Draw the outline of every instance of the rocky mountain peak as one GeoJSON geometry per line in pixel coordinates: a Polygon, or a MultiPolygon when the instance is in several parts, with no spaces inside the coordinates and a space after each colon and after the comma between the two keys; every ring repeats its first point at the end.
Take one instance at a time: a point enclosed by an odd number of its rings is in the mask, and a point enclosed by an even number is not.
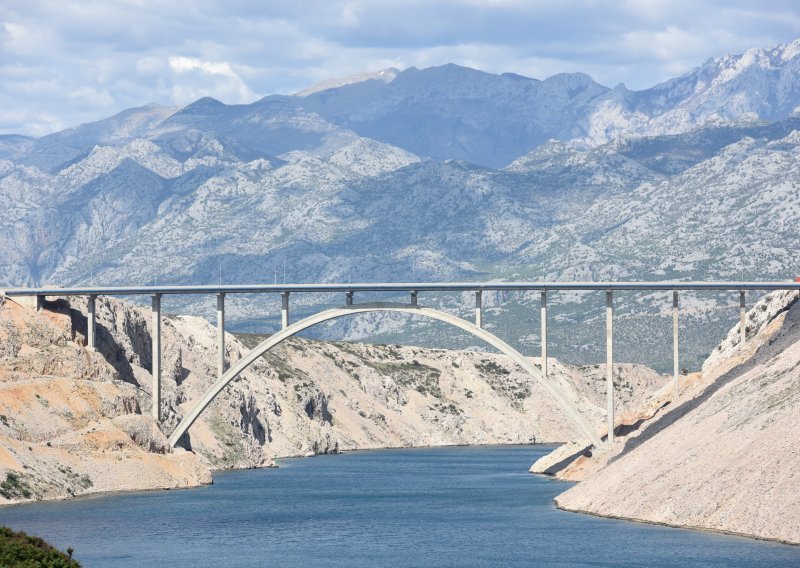
{"type": "Polygon", "coordinates": [[[367,72],[354,74],[343,77],[328,79],[294,93],[294,96],[302,97],[340,87],[370,81],[376,81],[384,84],[393,81],[402,70],[391,67],[375,72],[367,72]]]}

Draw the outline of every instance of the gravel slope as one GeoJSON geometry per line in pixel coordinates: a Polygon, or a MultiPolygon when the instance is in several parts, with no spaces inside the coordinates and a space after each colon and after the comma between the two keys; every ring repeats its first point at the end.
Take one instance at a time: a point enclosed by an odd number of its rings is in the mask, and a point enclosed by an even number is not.
{"type": "Polygon", "coordinates": [[[708,361],[699,379],[684,389],[679,400],[622,442],[606,459],[610,463],[555,499],[559,508],[605,516],[725,532],[800,544],[800,455],[797,451],[797,421],[800,414],[800,308],[796,293],[773,293],[755,305],[748,315],[748,342],[739,344],[737,325],[708,361]]]}

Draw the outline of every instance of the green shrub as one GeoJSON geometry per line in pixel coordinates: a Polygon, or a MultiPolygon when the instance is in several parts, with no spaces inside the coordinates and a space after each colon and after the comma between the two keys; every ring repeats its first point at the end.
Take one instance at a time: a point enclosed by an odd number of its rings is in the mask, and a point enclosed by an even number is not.
{"type": "Polygon", "coordinates": [[[40,538],[27,535],[23,532],[15,532],[4,526],[0,526],[0,566],[12,566],[22,568],[46,567],[51,568],[80,568],[80,564],[71,558],[72,550],[68,549],[69,554],[63,553],[50,545],[40,538]]]}

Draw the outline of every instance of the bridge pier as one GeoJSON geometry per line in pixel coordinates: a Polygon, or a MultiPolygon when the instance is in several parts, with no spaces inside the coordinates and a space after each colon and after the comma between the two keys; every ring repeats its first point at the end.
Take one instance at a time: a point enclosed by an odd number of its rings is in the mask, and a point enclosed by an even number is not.
{"type": "Polygon", "coordinates": [[[607,359],[606,363],[607,371],[607,430],[608,428],[607,441],[609,444],[613,444],[614,438],[614,393],[613,370],[613,292],[607,289],[606,294],[606,353],[607,359]]]}
{"type": "Polygon", "coordinates": [[[346,293],[346,305],[348,306],[352,306],[353,304],[353,297],[354,293],[351,291],[347,292],[346,293]]]}
{"type": "Polygon", "coordinates": [[[281,292],[282,309],[281,307],[281,321],[282,329],[286,329],[289,325],[289,292],[281,292]]]}
{"type": "Polygon", "coordinates": [[[411,296],[410,302],[412,306],[417,306],[418,304],[418,292],[416,291],[411,291],[410,294],[410,298],[411,296]]]}
{"type": "Polygon", "coordinates": [[[673,312],[673,401],[677,400],[680,392],[679,385],[679,314],[678,291],[674,289],[672,298],[673,312]]]}
{"type": "Polygon", "coordinates": [[[740,294],[740,344],[744,345],[746,341],[746,319],[745,296],[745,291],[741,289],[740,294]]]}
{"type": "Polygon", "coordinates": [[[547,291],[541,291],[541,314],[540,318],[541,330],[541,367],[543,376],[546,380],[548,374],[547,353],[547,291]]]}
{"type": "Polygon", "coordinates": [[[97,295],[90,295],[88,299],[87,320],[87,349],[92,350],[96,349],[96,319],[95,312],[97,295]]]}
{"type": "Polygon", "coordinates": [[[482,291],[475,291],[475,324],[478,328],[482,327],[482,291]]]}
{"type": "Polygon", "coordinates": [[[225,305],[225,293],[217,293],[217,329],[218,347],[217,352],[218,376],[222,377],[226,369],[225,364],[225,305]]]}
{"type": "Polygon", "coordinates": [[[161,294],[156,293],[151,296],[152,302],[152,352],[151,356],[152,360],[152,415],[156,422],[160,424],[160,406],[161,382],[161,294]]]}

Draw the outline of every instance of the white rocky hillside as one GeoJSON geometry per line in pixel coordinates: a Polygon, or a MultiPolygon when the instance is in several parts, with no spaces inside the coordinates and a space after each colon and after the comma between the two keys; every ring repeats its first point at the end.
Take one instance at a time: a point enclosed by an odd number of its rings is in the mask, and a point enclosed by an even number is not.
{"type": "MultiPolygon", "coordinates": [[[[501,356],[488,353],[346,343],[330,343],[293,339],[255,363],[222,393],[190,429],[182,447],[171,451],[161,430],[149,416],[151,406],[150,311],[121,301],[101,298],[97,302],[98,330],[96,351],[85,349],[86,315],[82,300],[52,299],[40,313],[6,298],[0,310],[0,478],[5,480],[0,495],[7,500],[60,498],[100,491],[190,486],[211,482],[209,468],[243,468],[273,465],[277,456],[297,456],[369,448],[471,444],[548,442],[575,439],[577,430],[533,380],[501,356]]],[[[169,316],[162,321],[163,430],[168,433],[216,377],[216,329],[197,317],[169,316]]],[[[603,423],[604,376],[601,368],[564,366],[551,359],[552,377],[598,428],[603,423]]],[[[630,409],[664,382],[659,375],[643,367],[619,365],[618,396],[623,406],[630,409]]],[[[247,349],[234,335],[225,336],[229,361],[239,359],[247,349]]],[[[246,335],[250,344],[260,339],[246,335]]]]}
{"type": "MultiPolygon", "coordinates": [[[[686,379],[678,402],[659,408],[650,404],[650,420],[644,419],[621,431],[623,436],[612,452],[572,461],[567,456],[577,451],[562,450],[562,455],[534,465],[536,471],[561,472],[561,478],[587,478],[555,499],[560,508],[598,515],[725,532],[800,544],[800,487],[798,483],[797,418],[800,411],[800,303],[796,292],[777,292],[759,301],[747,315],[747,341],[741,345],[738,325],[708,359],[701,373],[686,379]]],[[[646,414],[647,402],[640,410],[646,414]]]]}

